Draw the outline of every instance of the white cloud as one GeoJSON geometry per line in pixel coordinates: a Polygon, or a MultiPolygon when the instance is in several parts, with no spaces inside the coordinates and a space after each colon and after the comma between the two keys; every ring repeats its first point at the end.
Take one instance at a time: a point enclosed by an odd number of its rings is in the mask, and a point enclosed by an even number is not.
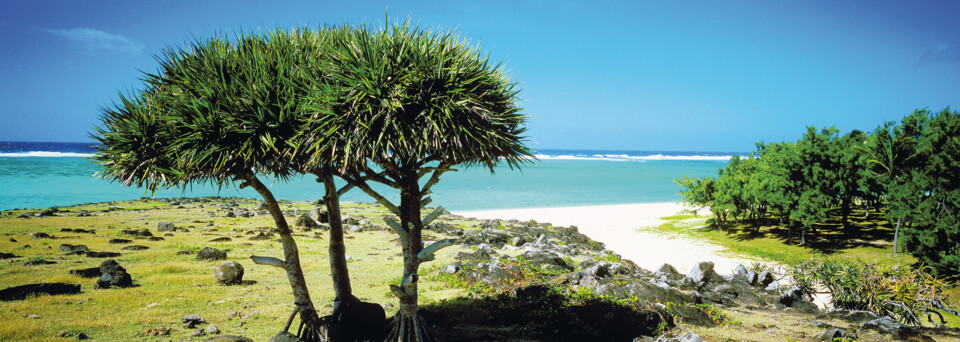
{"type": "Polygon", "coordinates": [[[142,53],[143,49],[143,45],[135,42],[121,35],[106,32],[100,30],[84,28],[76,28],[63,30],[51,29],[43,30],[55,36],[71,41],[78,45],[81,53],[93,56],[112,53],[124,53],[138,55],[142,53]]]}

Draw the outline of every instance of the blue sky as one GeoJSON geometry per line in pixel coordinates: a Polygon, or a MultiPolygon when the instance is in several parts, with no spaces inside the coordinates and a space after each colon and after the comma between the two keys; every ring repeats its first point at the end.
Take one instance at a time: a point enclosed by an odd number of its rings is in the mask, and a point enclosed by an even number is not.
{"type": "Polygon", "coordinates": [[[884,121],[897,120],[917,108],[960,107],[960,1],[656,1],[419,1],[275,1],[77,1],[5,0],[0,5],[0,141],[91,141],[86,135],[98,121],[99,109],[117,99],[117,92],[139,87],[141,72],[156,70],[155,53],[216,34],[284,28],[307,25],[381,23],[388,8],[390,18],[411,18],[427,28],[455,29],[503,62],[521,88],[522,105],[532,117],[528,122],[530,146],[536,149],[560,148],[689,151],[750,151],[756,141],[796,140],[808,125],[870,130],[884,121]]]}

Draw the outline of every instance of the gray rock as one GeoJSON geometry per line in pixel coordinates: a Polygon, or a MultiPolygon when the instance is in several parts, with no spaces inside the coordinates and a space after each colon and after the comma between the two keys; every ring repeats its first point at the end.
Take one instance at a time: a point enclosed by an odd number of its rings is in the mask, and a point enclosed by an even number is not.
{"type": "Polygon", "coordinates": [[[695,285],[699,287],[709,282],[720,278],[714,270],[714,262],[706,261],[699,263],[692,268],[685,278],[684,281],[695,285]]]}
{"type": "Polygon", "coordinates": [[[459,262],[455,262],[446,266],[442,269],[439,271],[442,273],[450,274],[454,274],[458,273],[461,269],[461,265],[463,265],[459,262]]]}
{"type": "Polygon", "coordinates": [[[733,275],[735,279],[739,278],[740,280],[747,281],[748,277],[747,277],[749,272],[746,268],[746,267],[741,264],[735,267],[733,275]]]}
{"type": "Polygon", "coordinates": [[[492,285],[501,285],[504,281],[513,279],[515,274],[520,272],[519,268],[514,265],[504,264],[494,258],[489,264],[480,264],[478,270],[482,272],[480,276],[480,281],[492,285]]]}
{"type": "Polygon", "coordinates": [[[360,226],[356,225],[353,225],[347,230],[352,233],[362,232],[363,230],[360,226]]]}
{"type": "Polygon", "coordinates": [[[221,260],[227,258],[227,254],[223,251],[215,248],[209,247],[205,247],[198,253],[196,259],[199,260],[221,260]]]}
{"type": "Polygon", "coordinates": [[[99,252],[89,251],[85,253],[85,255],[90,258],[113,258],[120,257],[122,253],[114,252],[99,252]]]}
{"type": "Polygon", "coordinates": [[[667,333],[659,336],[654,342],[705,342],[702,338],[695,334],[690,332],[687,332],[679,336],[667,333]]]}
{"type": "Polygon", "coordinates": [[[519,247],[523,245],[527,242],[525,238],[521,236],[517,236],[515,237],[514,237],[511,243],[512,246],[519,247]]]}
{"type": "Polygon", "coordinates": [[[919,335],[919,332],[916,328],[904,325],[889,317],[885,316],[880,318],[875,319],[862,324],[861,327],[862,330],[875,330],[884,333],[890,334],[899,339],[904,339],[919,335]]]}
{"type": "Polygon", "coordinates": [[[492,256],[484,250],[478,249],[477,251],[472,253],[460,252],[454,257],[459,260],[470,261],[477,261],[482,262],[486,261],[491,260],[492,256]]]}
{"type": "Polygon", "coordinates": [[[464,234],[461,238],[460,243],[470,245],[478,245],[482,243],[485,243],[501,248],[512,240],[512,236],[506,232],[496,229],[488,228],[481,230],[470,230],[464,233],[464,234]]]}
{"type": "Polygon", "coordinates": [[[158,225],[158,229],[156,229],[160,232],[173,232],[177,230],[177,227],[171,222],[159,222],[158,225]]]}
{"type": "Polygon", "coordinates": [[[255,342],[252,339],[240,336],[228,335],[218,336],[214,337],[204,340],[204,342],[255,342]]]}
{"type": "Polygon", "coordinates": [[[780,287],[780,283],[777,281],[772,281],[764,288],[766,292],[767,291],[779,291],[780,287]]]}
{"type": "Polygon", "coordinates": [[[99,268],[101,275],[97,282],[96,287],[104,289],[113,287],[124,288],[133,286],[132,278],[120,264],[113,259],[109,259],[103,262],[102,262],[99,268]]]}
{"type": "Polygon", "coordinates": [[[712,289],[714,290],[711,291],[724,295],[729,295],[734,297],[738,297],[739,295],[738,291],[732,286],[727,284],[722,284],[712,289]]]}
{"type": "Polygon", "coordinates": [[[306,214],[302,214],[304,215],[299,216],[295,224],[298,227],[300,227],[308,230],[319,226],[316,221],[315,221],[306,214]]]}
{"type": "Polygon", "coordinates": [[[530,265],[537,266],[542,268],[546,265],[556,265],[564,268],[568,270],[573,270],[573,266],[568,264],[565,260],[558,255],[556,253],[540,249],[532,249],[521,254],[521,257],[527,259],[530,265]]]}
{"type": "Polygon", "coordinates": [[[752,271],[748,271],[747,275],[746,276],[746,282],[751,285],[755,285],[757,283],[758,275],[756,272],[752,271]]]}
{"type": "Polygon", "coordinates": [[[860,310],[834,310],[829,313],[828,316],[832,317],[846,320],[851,322],[862,323],[873,320],[879,318],[876,314],[870,311],[860,310]]]}
{"type": "Polygon", "coordinates": [[[756,282],[751,284],[758,287],[765,288],[775,281],[772,273],[768,271],[762,271],[758,276],[756,282]]]}
{"type": "Polygon", "coordinates": [[[89,250],[87,246],[85,245],[78,245],[62,244],[59,246],[59,250],[63,252],[70,253],[82,252],[85,253],[89,250]]]}
{"type": "Polygon", "coordinates": [[[832,342],[837,338],[847,338],[853,340],[855,340],[859,337],[855,334],[846,330],[833,327],[828,327],[814,338],[815,340],[822,341],[828,341],[832,342]]]}
{"type": "Polygon", "coordinates": [[[664,263],[654,274],[654,276],[662,279],[666,281],[671,281],[671,282],[680,280],[683,276],[671,265],[664,263]]]}
{"type": "Polygon", "coordinates": [[[301,342],[303,341],[296,336],[296,335],[286,332],[280,332],[269,340],[268,342],[301,342]]]}
{"type": "Polygon", "coordinates": [[[62,294],[75,294],[80,293],[81,287],[79,284],[56,283],[37,283],[11,287],[0,290],[0,301],[23,300],[32,295],[41,294],[57,295],[62,294]]]}
{"type": "Polygon", "coordinates": [[[578,283],[580,286],[584,286],[592,288],[596,287],[599,283],[597,279],[592,275],[588,274],[579,281],[578,283]]]}
{"type": "Polygon", "coordinates": [[[100,271],[99,267],[92,267],[94,268],[78,269],[70,270],[68,274],[79,276],[85,278],[98,278],[102,275],[100,271]]]}
{"type": "Polygon", "coordinates": [[[206,323],[205,319],[203,317],[196,315],[193,314],[182,317],[182,322],[186,323],[189,322],[194,322],[195,324],[199,324],[206,323]]]}
{"type": "Polygon", "coordinates": [[[611,275],[610,269],[612,265],[609,261],[601,261],[586,270],[589,274],[594,276],[600,278],[606,277],[611,275]]]}
{"type": "Polygon", "coordinates": [[[788,306],[792,306],[795,302],[803,300],[803,292],[798,286],[794,286],[783,293],[780,298],[779,302],[783,305],[788,306]]]}
{"type": "Polygon", "coordinates": [[[190,335],[193,337],[197,337],[206,335],[204,329],[197,329],[190,335]]]}
{"type": "Polygon", "coordinates": [[[234,285],[242,283],[244,273],[244,269],[241,264],[233,261],[227,261],[216,267],[214,271],[215,279],[218,283],[226,285],[234,285]]]}
{"type": "Polygon", "coordinates": [[[207,326],[205,330],[207,334],[214,335],[221,333],[216,324],[211,324],[207,326]]]}

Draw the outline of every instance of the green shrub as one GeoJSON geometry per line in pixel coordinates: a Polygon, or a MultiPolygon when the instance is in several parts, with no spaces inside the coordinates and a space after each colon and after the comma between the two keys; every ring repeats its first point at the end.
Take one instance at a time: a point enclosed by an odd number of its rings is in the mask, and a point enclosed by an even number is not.
{"type": "MultiPolygon", "coordinates": [[[[904,323],[917,325],[921,323],[920,315],[924,313],[928,314],[928,320],[933,321],[929,315],[940,315],[932,309],[939,309],[956,312],[948,308],[950,304],[945,290],[951,285],[945,280],[936,278],[924,267],[915,269],[906,267],[874,265],[844,261],[811,259],[793,267],[790,272],[800,288],[809,293],[820,286],[829,290],[833,297],[833,306],[843,309],[871,311],[881,316],[890,316],[904,323]]],[[[942,315],[939,323],[944,323],[942,315]]]]}

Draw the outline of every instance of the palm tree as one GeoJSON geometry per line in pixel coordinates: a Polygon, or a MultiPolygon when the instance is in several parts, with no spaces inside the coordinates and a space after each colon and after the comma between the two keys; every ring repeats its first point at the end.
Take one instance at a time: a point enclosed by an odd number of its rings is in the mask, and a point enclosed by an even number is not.
{"type": "MultiPolygon", "coordinates": [[[[279,30],[268,35],[244,35],[234,43],[222,37],[196,43],[185,49],[168,50],[160,59],[160,71],[145,76],[145,88],[131,97],[121,96],[121,102],[103,110],[102,125],[93,137],[103,144],[93,159],[104,167],[103,177],[128,185],[149,188],[185,186],[200,181],[223,186],[239,180],[240,188],[251,187],[262,196],[281,236],[284,259],[253,256],[255,262],[279,267],[285,270],[293,292],[296,309],[287,324],[287,331],[296,313],[302,321],[297,335],[306,341],[319,341],[324,333],[319,316],[311,300],[299,259],[299,252],[291,230],[273,194],[260,179],[262,174],[285,180],[302,172],[321,173],[328,168],[315,149],[308,156],[297,139],[317,115],[304,109],[306,94],[315,90],[307,81],[318,78],[305,74],[319,69],[312,66],[322,62],[325,33],[321,31],[295,30],[288,33],[279,30]]],[[[329,187],[334,181],[321,176],[326,192],[325,200],[331,220],[331,268],[338,297],[352,298],[346,266],[339,212],[338,189],[329,187]],[[339,235],[339,246],[334,246],[334,235],[339,235]]]]}
{"type": "Polygon", "coordinates": [[[387,223],[400,237],[404,258],[403,277],[400,285],[391,285],[391,290],[401,303],[388,340],[419,341],[430,339],[424,322],[418,315],[417,281],[420,263],[434,259],[433,252],[454,242],[444,239],[424,248],[421,230],[443,211],[441,207],[423,218],[421,210],[430,200],[428,196],[442,174],[456,165],[485,167],[493,172],[496,165],[504,163],[512,169],[530,160],[532,151],[522,144],[525,118],[516,104],[518,92],[498,64],[491,64],[478,47],[471,47],[452,33],[424,32],[406,22],[399,24],[387,24],[383,30],[374,31],[364,27],[340,30],[331,38],[331,56],[327,71],[314,74],[329,77],[322,81],[326,90],[315,93],[327,96],[313,101],[324,117],[312,130],[316,142],[338,142],[333,154],[340,176],[373,197],[399,218],[399,222],[388,218],[387,223]],[[396,205],[370,187],[369,181],[382,183],[400,191],[400,204],[396,205]]]}

